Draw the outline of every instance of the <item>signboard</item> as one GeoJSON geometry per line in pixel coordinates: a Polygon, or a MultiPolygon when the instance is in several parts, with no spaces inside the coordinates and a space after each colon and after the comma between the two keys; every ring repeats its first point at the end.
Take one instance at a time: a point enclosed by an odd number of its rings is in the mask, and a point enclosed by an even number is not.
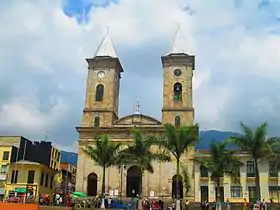
{"type": "Polygon", "coordinates": [[[5,181],[7,178],[7,174],[0,174],[0,181],[5,181]]]}
{"type": "Polygon", "coordinates": [[[110,196],[113,196],[114,192],[113,190],[110,190],[109,193],[110,196]]]}
{"type": "Polygon", "coordinates": [[[0,188],[0,195],[4,195],[5,193],[5,188],[0,188]]]}
{"type": "Polygon", "coordinates": [[[26,190],[27,194],[30,195],[35,196],[37,192],[37,186],[35,185],[27,185],[26,190]]]}

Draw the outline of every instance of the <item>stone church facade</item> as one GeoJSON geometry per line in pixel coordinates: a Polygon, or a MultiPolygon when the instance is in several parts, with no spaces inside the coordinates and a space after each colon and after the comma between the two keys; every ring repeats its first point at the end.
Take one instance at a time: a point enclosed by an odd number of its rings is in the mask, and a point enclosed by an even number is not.
{"type": "MultiPolygon", "coordinates": [[[[153,135],[162,136],[164,132],[163,125],[167,123],[175,125],[192,125],[194,121],[194,116],[192,82],[195,59],[193,55],[189,55],[183,46],[182,39],[178,30],[170,53],[161,57],[161,61],[163,66],[163,96],[162,117],[161,121],[149,116],[140,113],[138,107],[135,113],[128,116],[120,117],[118,112],[119,108],[119,92],[121,79],[121,75],[124,71],[120,61],[115,52],[112,42],[107,33],[94,57],[86,59],[88,64],[88,73],[84,107],[82,117],[82,122],[81,126],[76,128],[79,134],[79,146],[77,172],[76,186],[76,190],[84,192],[91,196],[101,192],[102,168],[83,153],[82,148],[88,145],[94,145],[94,136],[98,135],[109,134],[111,141],[120,142],[124,144],[129,144],[132,140],[131,129],[135,126],[139,128],[144,136],[153,135]]],[[[176,175],[176,166],[175,159],[168,163],[154,163],[154,174],[145,172],[142,185],[142,196],[172,197],[175,193],[175,187],[174,182],[176,175]]],[[[139,187],[138,185],[140,176],[137,166],[132,166],[112,167],[107,169],[106,173],[106,191],[124,197],[130,197],[137,194],[139,187]]],[[[194,148],[190,146],[188,153],[181,159],[182,163],[187,165],[190,177],[194,179],[194,148]]],[[[192,188],[187,196],[181,188],[181,195],[190,199],[194,199],[194,184],[192,180],[192,188]]]]}

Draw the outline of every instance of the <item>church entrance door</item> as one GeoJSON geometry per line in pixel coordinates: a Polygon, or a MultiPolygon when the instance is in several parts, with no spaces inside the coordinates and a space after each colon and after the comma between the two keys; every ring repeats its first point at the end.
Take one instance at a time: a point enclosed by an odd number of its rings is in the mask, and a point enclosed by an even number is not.
{"type": "Polygon", "coordinates": [[[175,198],[177,197],[177,188],[179,188],[179,198],[183,198],[183,185],[182,178],[183,177],[179,176],[179,183],[177,187],[177,175],[174,175],[172,178],[172,197],[175,198]]]}
{"type": "Polygon", "coordinates": [[[127,172],[126,190],[126,197],[134,197],[138,194],[139,196],[140,189],[140,185],[141,173],[139,167],[135,166],[133,166],[129,168],[127,172]]]}
{"type": "Polygon", "coordinates": [[[97,194],[97,185],[98,179],[97,174],[93,173],[92,173],[88,175],[87,190],[87,195],[90,196],[96,196],[97,194]]]}

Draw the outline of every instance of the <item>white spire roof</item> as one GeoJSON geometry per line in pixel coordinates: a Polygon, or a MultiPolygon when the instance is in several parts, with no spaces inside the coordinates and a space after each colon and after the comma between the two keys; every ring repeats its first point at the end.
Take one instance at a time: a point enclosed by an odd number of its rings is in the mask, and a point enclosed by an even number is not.
{"type": "Polygon", "coordinates": [[[173,44],[171,48],[171,52],[167,53],[170,54],[178,54],[183,53],[188,54],[188,52],[185,41],[183,37],[180,32],[180,27],[178,24],[178,27],[175,38],[173,42],[173,44]]]}
{"type": "Polygon", "coordinates": [[[96,52],[94,56],[94,57],[99,56],[109,56],[115,58],[117,58],[117,56],[112,42],[109,36],[109,30],[107,30],[107,32],[101,43],[96,52]]]}

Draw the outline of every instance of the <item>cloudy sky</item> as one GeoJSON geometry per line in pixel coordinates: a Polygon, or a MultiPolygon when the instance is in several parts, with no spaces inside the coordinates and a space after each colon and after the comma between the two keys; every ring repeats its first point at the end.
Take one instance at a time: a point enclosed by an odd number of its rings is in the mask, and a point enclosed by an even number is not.
{"type": "Polygon", "coordinates": [[[142,113],[153,116],[160,120],[162,99],[162,70],[160,56],[169,51],[176,31],[176,24],[180,23],[186,46],[196,57],[194,105],[196,112],[196,120],[203,130],[213,129],[238,131],[240,120],[253,126],[263,121],[268,121],[271,135],[280,135],[280,93],[280,1],[276,0],[127,0],[112,1],[104,0],[24,0],[2,0],[0,4],[0,129],[1,135],[23,135],[33,140],[43,139],[46,132],[50,133],[48,138],[65,149],[72,150],[78,137],[74,127],[80,125],[83,106],[87,69],[85,58],[93,56],[106,31],[106,27],[110,25],[110,34],[125,72],[121,81],[120,116],[131,114],[136,101],[140,100],[142,113]]]}

